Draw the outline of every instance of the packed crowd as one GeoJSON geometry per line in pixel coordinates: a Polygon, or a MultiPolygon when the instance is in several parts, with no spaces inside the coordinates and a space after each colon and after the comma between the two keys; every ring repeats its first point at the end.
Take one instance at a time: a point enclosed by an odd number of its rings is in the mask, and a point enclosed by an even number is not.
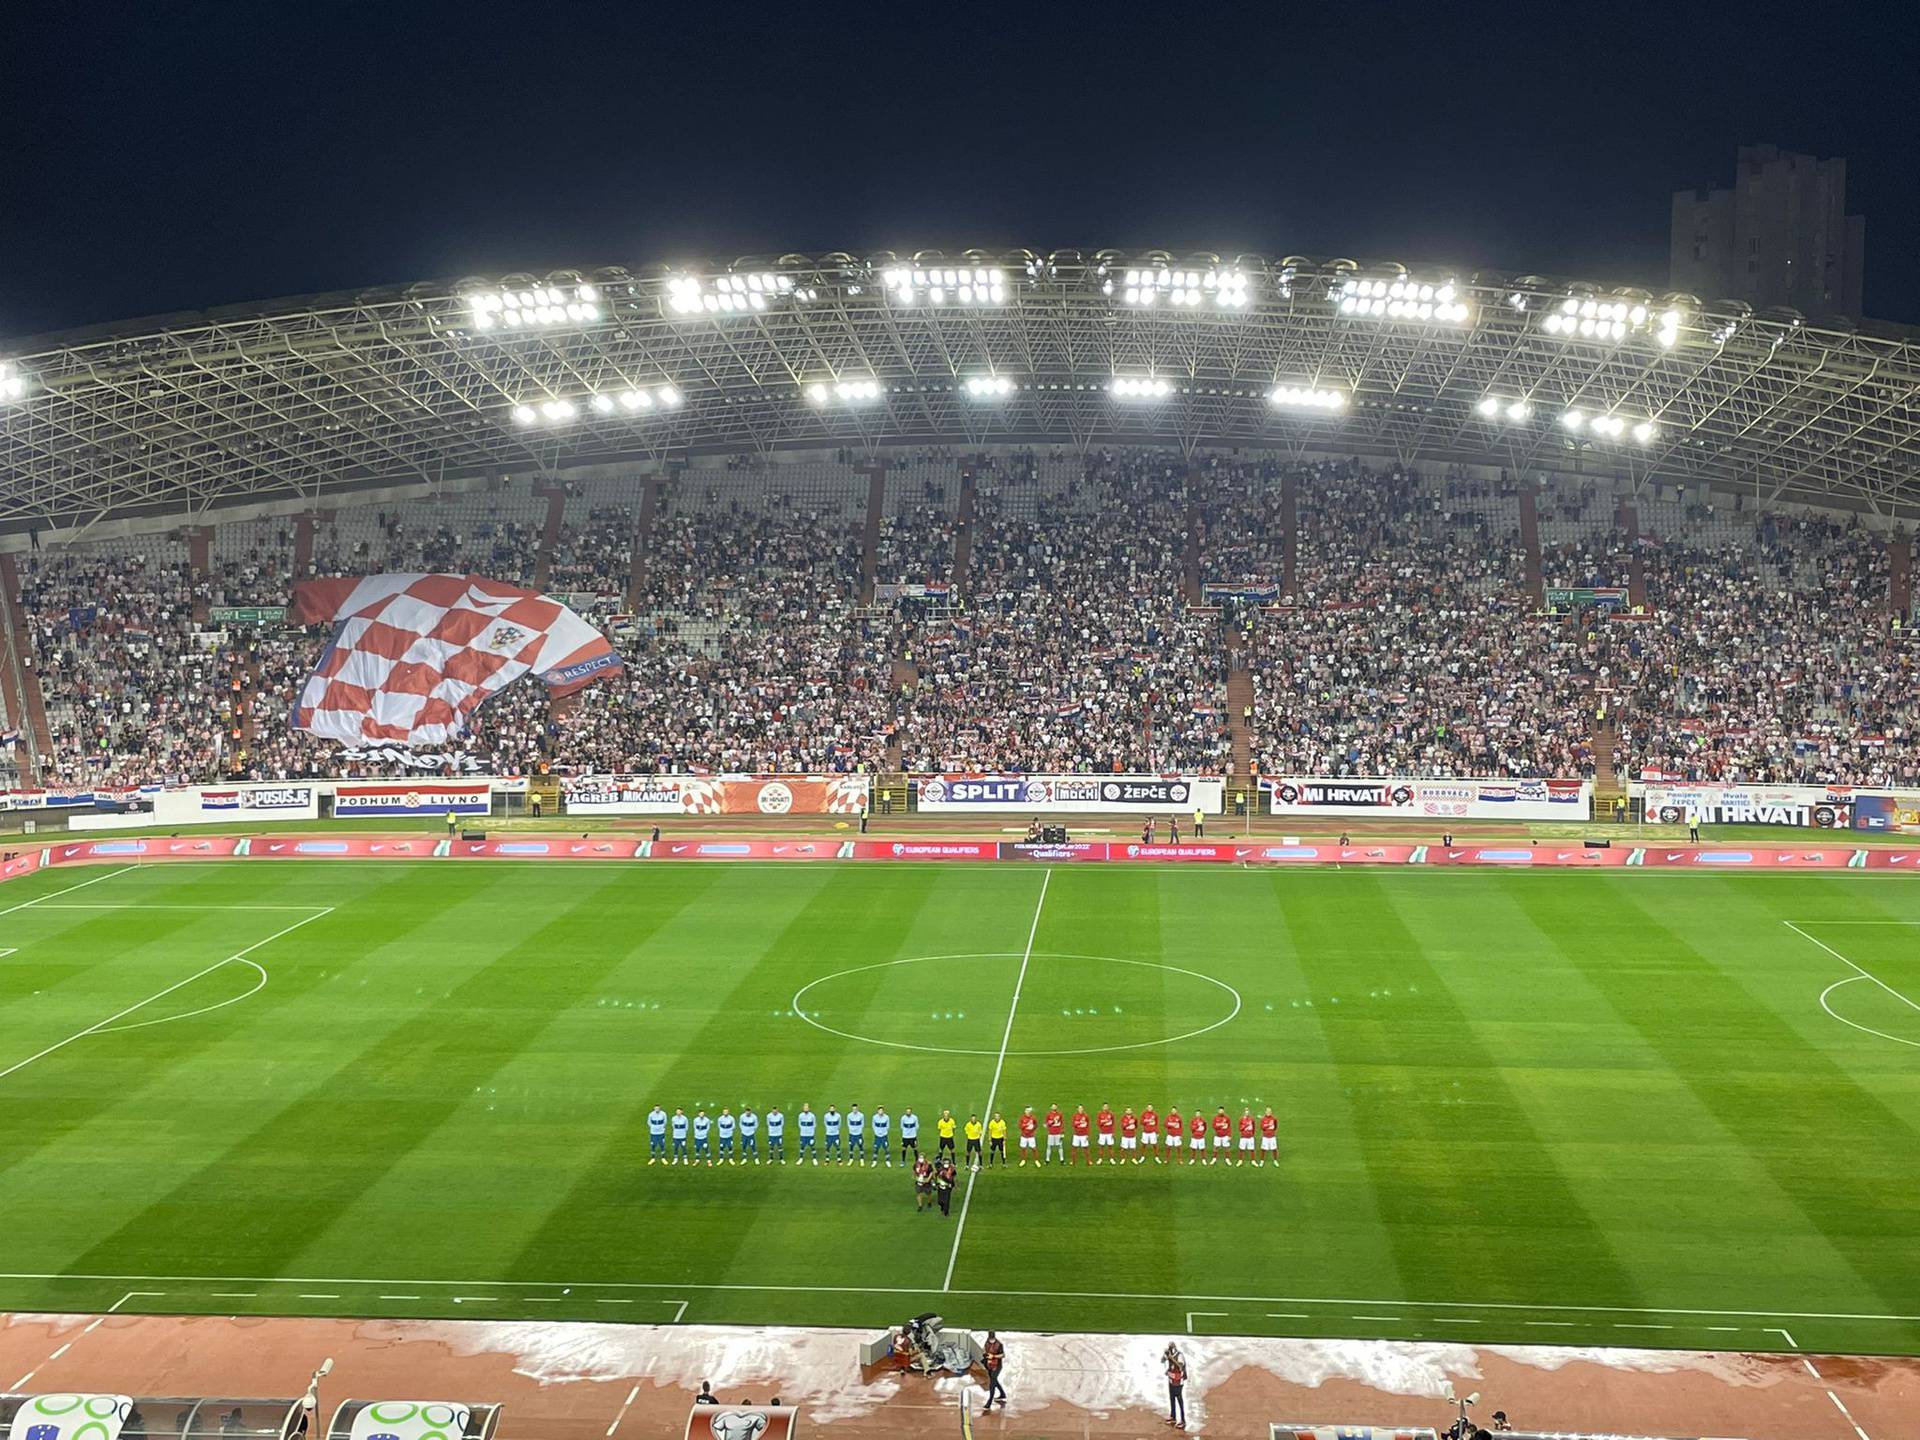
{"type": "MultiPolygon", "coordinates": [[[[575,495],[541,568],[542,501],[523,489],[343,510],[316,526],[309,574],[448,569],[544,583],[613,636],[626,673],[555,704],[535,681],[514,686],[480,712],[462,764],[500,771],[841,770],[1227,771],[1239,730],[1262,773],[1401,776],[1591,774],[1597,717],[1614,722],[1618,766],[1690,779],[1920,782],[1913,640],[1887,624],[1888,563],[1881,538],[1825,517],[1718,513],[1680,500],[1643,503],[1638,537],[1617,526],[1612,495],[1587,479],[1540,495],[1543,584],[1641,588],[1642,611],[1542,613],[1532,594],[1513,485],[1474,474],[1214,456],[1195,466],[1169,451],[1110,451],[1074,457],[1021,451],[987,460],[963,496],[951,456],[891,481],[873,569],[880,599],[862,590],[866,479],[847,463],[695,469],[666,486],[636,565],[637,485],[575,495]],[[959,561],[966,574],[952,594],[899,598],[884,586],[946,581],[959,561]],[[1283,524],[1291,486],[1296,534],[1283,524]],[[1284,604],[1266,593],[1292,577],[1284,604]]],[[[286,718],[327,637],[298,627],[216,618],[224,607],[283,606],[296,571],[292,520],[220,525],[198,566],[185,539],[148,535],[19,556],[21,614],[53,741],[42,779],[59,786],[393,771],[392,758],[348,755],[290,730],[286,718]]]]}

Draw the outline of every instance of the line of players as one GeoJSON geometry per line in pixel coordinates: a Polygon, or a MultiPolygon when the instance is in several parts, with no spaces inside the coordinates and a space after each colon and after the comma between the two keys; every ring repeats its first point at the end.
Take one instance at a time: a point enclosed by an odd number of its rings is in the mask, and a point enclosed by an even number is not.
{"type": "MultiPolygon", "coordinates": [[[[1137,1113],[1129,1105],[1117,1115],[1107,1103],[1091,1115],[1080,1105],[1068,1116],[1055,1104],[1041,1116],[1029,1105],[1016,1119],[1020,1166],[1072,1162],[1069,1154],[1079,1154],[1082,1164],[1175,1162],[1263,1166],[1269,1156],[1278,1164],[1278,1122],[1270,1106],[1257,1116],[1244,1106],[1237,1121],[1221,1106],[1210,1118],[1198,1109],[1188,1118],[1172,1107],[1163,1116],[1150,1105],[1137,1113]]],[[[746,1106],[737,1115],[726,1106],[714,1117],[700,1107],[691,1118],[679,1107],[670,1114],[657,1103],[648,1114],[649,1164],[762,1164],[761,1135],[764,1123],[766,1163],[786,1164],[787,1116],[776,1106],[763,1116],[746,1106]]],[[[843,1114],[832,1106],[817,1114],[804,1103],[793,1119],[797,1141],[796,1164],[893,1165],[894,1120],[882,1105],[869,1116],[856,1105],[843,1114]]],[[[976,1113],[962,1124],[946,1109],[934,1123],[938,1153],[952,1153],[963,1134],[970,1169],[1007,1165],[1008,1124],[997,1110],[984,1125],[976,1113]]],[[[919,1158],[920,1120],[910,1107],[898,1119],[901,1163],[919,1158]]]]}

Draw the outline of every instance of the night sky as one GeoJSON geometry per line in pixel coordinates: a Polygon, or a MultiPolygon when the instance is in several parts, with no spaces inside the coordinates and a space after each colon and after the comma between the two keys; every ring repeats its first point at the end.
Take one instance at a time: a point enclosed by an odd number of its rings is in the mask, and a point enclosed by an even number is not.
{"type": "Polygon", "coordinates": [[[1766,142],[1850,160],[1850,208],[1867,216],[1866,313],[1920,322],[1920,129],[1912,102],[1920,39],[1912,5],[1225,7],[721,7],[640,1],[615,7],[185,2],[181,4],[10,5],[0,19],[0,337],[337,289],[527,270],[840,249],[1155,247],[1426,262],[1663,287],[1671,190],[1731,180],[1737,145],[1766,142]]]}

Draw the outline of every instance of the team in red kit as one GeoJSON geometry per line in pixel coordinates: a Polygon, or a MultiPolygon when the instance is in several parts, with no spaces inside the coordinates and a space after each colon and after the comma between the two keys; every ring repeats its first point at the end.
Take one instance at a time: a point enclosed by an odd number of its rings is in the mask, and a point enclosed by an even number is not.
{"type": "Polygon", "coordinates": [[[1163,1115],[1150,1104],[1137,1111],[1129,1104],[1117,1113],[1105,1101],[1093,1115],[1079,1104],[1067,1115],[1056,1102],[1039,1115],[1031,1105],[1024,1108],[1017,1121],[1019,1166],[1080,1163],[1084,1165],[1165,1163],[1246,1165],[1263,1167],[1270,1158],[1278,1165],[1278,1120],[1270,1106],[1257,1116],[1245,1106],[1236,1120],[1225,1107],[1217,1107],[1211,1117],[1197,1109],[1186,1122],[1178,1108],[1170,1106],[1163,1115]]]}

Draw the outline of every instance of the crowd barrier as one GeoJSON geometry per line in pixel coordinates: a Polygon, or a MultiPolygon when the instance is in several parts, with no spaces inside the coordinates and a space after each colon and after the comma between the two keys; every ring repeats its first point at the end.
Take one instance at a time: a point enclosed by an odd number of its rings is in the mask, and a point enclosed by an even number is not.
{"type": "Polygon", "coordinates": [[[515,836],[483,839],[307,834],[278,836],[175,836],[83,841],[38,846],[0,860],[0,880],[52,865],[220,860],[465,860],[681,862],[993,862],[1285,866],[1458,867],[1515,869],[1818,870],[1920,871],[1920,848],[1805,847],[1585,846],[1544,842],[1526,845],[1342,845],[1235,842],[1152,845],[1094,841],[1042,844],[1025,842],[867,839],[775,840],[587,838],[515,836]]]}

